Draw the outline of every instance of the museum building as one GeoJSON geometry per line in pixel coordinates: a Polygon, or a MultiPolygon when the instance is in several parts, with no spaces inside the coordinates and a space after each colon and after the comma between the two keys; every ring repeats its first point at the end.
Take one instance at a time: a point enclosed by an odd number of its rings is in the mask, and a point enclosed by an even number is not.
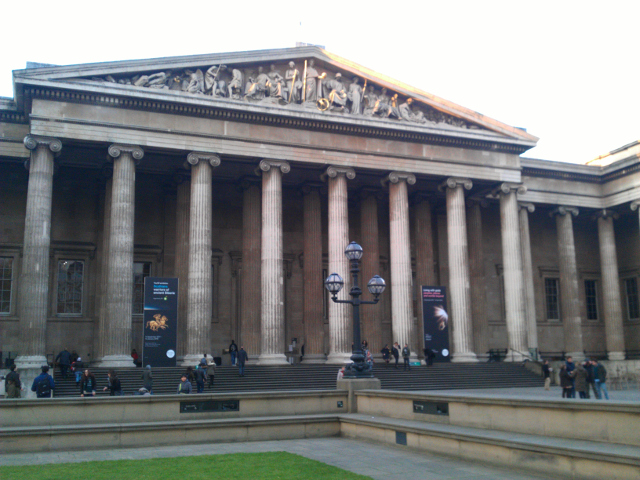
{"type": "Polygon", "coordinates": [[[131,349],[143,350],[143,287],[146,276],[179,278],[178,361],[193,364],[205,353],[220,356],[233,338],[259,364],[283,364],[304,345],[304,362],[345,363],[352,353],[352,306],[331,302],[322,282],[332,271],[350,279],[345,247],[352,239],[363,246],[362,280],[378,274],[388,283],[379,305],[361,309],[361,336],[376,355],[386,343],[410,344],[413,356],[422,357],[423,335],[420,286],[446,286],[452,362],[473,362],[486,358],[490,349],[508,349],[507,361],[538,354],[596,355],[618,361],[637,354],[640,333],[639,262],[640,143],[636,142],[582,165],[522,158],[538,142],[535,136],[375,72],[316,47],[296,48],[66,66],[35,65],[13,72],[14,98],[0,98],[0,349],[24,368],[39,366],[63,346],[102,366],[132,366],[131,349]]]}

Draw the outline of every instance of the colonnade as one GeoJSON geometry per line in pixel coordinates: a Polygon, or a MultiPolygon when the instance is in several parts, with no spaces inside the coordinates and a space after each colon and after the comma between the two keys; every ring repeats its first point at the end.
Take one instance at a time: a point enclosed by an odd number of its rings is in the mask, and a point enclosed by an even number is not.
{"type": "MultiPolygon", "coordinates": [[[[292,167],[285,161],[261,160],[256,171],[262,182],[243,180],[243,217],[242,266],[244,272],[260,271],[260,275],[242,274],[242,342],[261,364],[285,364],[283,211],[282,206],[282,178],[292,167]]],[[[98,285],[106,292],[98,303],[98,334],[96,350],[102,366],[118,367],[131,366],[131,312],[133,283],[133,247],[136,164],[145,156],[141,147],[129,145],[111,145],[107,152],[113,160],[113,178],[108,181],[105,208],[102,274],[98,285]]],[[[194,364],[211,346],[212,284],[212,174],[221,161],[217,154],[192,151],[187,157],[191,182],[178,182],[177,207],[176,274],[189,279],[179,307],[186,315],[186,324],[179,333],[178,349],[186,364],[194,364]]],[[[450,177],[439,188],[446,193],[447,240],[452,338],[452,362],[473,362],[488,349],[488,330],[483,291],[478,288],[483,278],[481,201],[466,203],[465,192],[473,187],[471,179],[450,177]]],[[[16,363],[31,368],[44,362],[47,311],[52,191],[55,155],[63,147],[58,139],[28,135],[24,145],[31,150],[22,267],[18,304],[22,349],[16,363]]],[[[519,360],[528,356],[529,348],[537,348],[533,278],[528,216],[534,205],[518,203],[517,194],[526,192],[525,186],[503,183],[494,192],[500,203],[505,309],[510,359],[519,360]]],[[[391,321],[394,340],[412,345],[418,334],[414,323],[408,186],[417,182],[413,173],[393,171],[381,180],[389,195],[391,321]]],[[[304,185],[304,313],[306,358],[312,362],[325,362],[322,317],[322,231],[320,190],[316,184],[304,185]]],[[[560,297],[566,350],[577,359],[583,358],[581,323],[572,217],[579,213],[575,208],[560,206],[550,213],[556,218],[560,272],[560,297]]],[[[624,343],[613,215],[607,210],[598,213],[598,222],[607,350],[611,359],[624,359],[624,343]]],[[[328,259],[330,272],[338,272],[348,283],[350,267],[343,251],[349,241],[348,182],[356,177],[355,169],[329,165],[322,177],[328,187],[328,259]]],[[[431,228],[431,206],[428,196],[414,197],[415,221],[416,284],[436,284],[431,228]]],[[[379,271],[378,215],[376,192],[362,191],[361,234],[365,254],[362,267],[364,282],[379,271]]],[[[329,302],[329,352],[326,362],[345,363],[351,355],[351,306],[329,302]]],[[[362,327],[374,353],[381,349],[382,313],[374,308],[364,311],[362,327]]],[[[347,298],[349,288],[345,287],[338,297],[347,298]]]]}

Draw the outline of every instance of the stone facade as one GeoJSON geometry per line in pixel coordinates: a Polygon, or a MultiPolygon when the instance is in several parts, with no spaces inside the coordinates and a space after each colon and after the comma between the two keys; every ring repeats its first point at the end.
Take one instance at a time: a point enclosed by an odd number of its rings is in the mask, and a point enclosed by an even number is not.
{"type": "Polygon", "coordinates": [[[305,362],[348,362],[352,333],[351,307],[331,303],[321,281],[334,270],[349,279],[344,249],[352,239],[364,246],[363,273],[385,277],[388,287],[379,304],[362,312],[362,334],[376,354],[385,343],[406,342],[422,358],[420,283],[448,286],[453,361],[470,362],[486,358],[488,349],[509,349],[512,361],[530,356],[532,348],[548,354],[593,354],[618,360],[638,349],[640,338],[640,240],[637,209],[640,149],[635,143],[585,166],[520,158],[538,139],[532,135],[382,76],[314,47],[291,49],[65,67],[48,67],[14,72],[14,99],[0,99],[0,349],[25,367],[36,366],[64,347],[77,350],[85,359],[107,366],[128,366],[130,348],[142,349],[141,283],[145,276],[179,277],[181,290],[178,353],[181,362],[192,363],[204,353],[220,356],[232,339],[245,346],[251,359],[266,364],[285,363],[295,339],[294,357],[305,344],[305,362]]]}

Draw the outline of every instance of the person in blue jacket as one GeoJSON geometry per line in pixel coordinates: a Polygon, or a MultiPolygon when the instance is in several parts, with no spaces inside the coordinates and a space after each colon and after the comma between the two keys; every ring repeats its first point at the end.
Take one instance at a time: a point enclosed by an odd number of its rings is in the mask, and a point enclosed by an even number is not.
{"type": "Polygon", "coordinates": [[[41,367],[42,373],[35,378],[31,387],[31,391],[36,392],[37,398],[48,398],[52,397],[55,386],[54,379],[48,374],[49,368],[48,364],[41,367]]]}

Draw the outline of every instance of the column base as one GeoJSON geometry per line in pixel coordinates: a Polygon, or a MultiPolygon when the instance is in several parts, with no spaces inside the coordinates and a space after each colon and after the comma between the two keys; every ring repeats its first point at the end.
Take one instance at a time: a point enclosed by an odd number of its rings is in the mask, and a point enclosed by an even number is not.
{"type": "Polygon", "coordinates": [[[479,362],[488,362],[489,358],[489,354],[488,353],[485,353],[481,354],[477,354],[476,356],[479,362]]]}
{"type": "Polygon", "coordinates": [[[625,360],[625,353],[623,352],[608,352],[608,360],[613,361],[621,361],[625,360]]]}
{"type": "Polygon", "coordinates": [[[347,353],[333,353],[329,354],[326,360],[326,364],[337,364],[341,365],[351,363],[351,359],[352,353],[351,352],[347,353]]]}
{"type": "Polygon", "coordinates": [[[136,367],[132,357],[128,355],[107,355],[102,358],[97,364],[96,366],[103,368],[129,368],[136,367]]]}
{"type": "Polygon", "coordinates": [[[39,369],[44,365],[48,365],[46,356],[42,355],[21,356],[19,355],[14,361],[16,365],[17,370],[21,371],[27,369],[39,369]]]}
{"type": "Polygon", "coordinates": [[[183,357],[181,364],[180,362],[180,366],[188,367],[189,366],[195,367],[195,366],[200,364],[200,362],[203,357],[202,355],[194,354],[188,354],[183,357]]]}
{"type": "Polygon", "coordinates": [[[257,365],[290,365],[288,361],[287,362],[287,357],[283,354],[261,354],[258,359],[257,365]]]}
{"type": "Polygon", "coordinates": [[[323,364],[327,363],[327,358],[325,354],[306,354],[302,360],[303,365],[304,364],[323,364]]]}
{"type": "Polygon", "coordinates": [[[530,356],[529,355],[525,355],[519,352],[509,349],[503,361],[506,362],[512,363],[521,362],[525,360],[531,360],[530,356]]]}
{"type": "Polygon", "coordinates": [[[568,352],[565,354],[565,358],[572,357],[574,362],[575,363],[584,361],[586,357],[585,358],[584,352],[579,351],[577,352],[568,352]]]}
{"type": "Polygon", "coordinates": [[[472,352],[463,352],[459,353],[454,353],[451,358],[451,363],[477,363],[478,361],[477,356],[472,352]]]}

